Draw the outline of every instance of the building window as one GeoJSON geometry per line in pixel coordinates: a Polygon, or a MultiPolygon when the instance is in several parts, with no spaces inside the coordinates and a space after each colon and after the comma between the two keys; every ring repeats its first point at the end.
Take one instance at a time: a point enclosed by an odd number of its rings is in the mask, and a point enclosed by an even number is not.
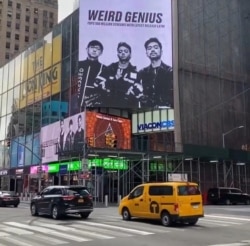
{"type": "Polygon", "coordinates": [[[11,27],[11,21],[7,21],[7,27],[11,27]]]}
{"type": "Polygon", "coordinates": [[[8,17],[12,17],[12,11],[8,11],[7,14],[8,17]]]}
{"type": "Polygon", "coordinates": [[[43,27],[47,27],[47,21],[43,21],[43,27]]]}
{"type": "Polygon", "coordinates": [[[47,17],[48,13],[45,9],[43,12],[43,16],[46,17],[47,17]]]}
{"type": "Polygon", "coordinates": [[[25,26],[25,31],[28,32],[29,32],[29,26],[25,26]]]}
{"type": "Polygon", "coordinates": [[[19,30],[20,28],[20,24],[18,23],[16,23],[16,30],[19,30]]]}
{"type": "Polygon", "coordinates": [[[54,13],[52,12],[50,12],[49,15],[50,18],[53,18],[54,17],[54,13]]]}
{"type": "Polygon", "coordinates": [[[15,50],[18,51],[19,49],[19,45],[17,44],[15,44],[15,50]]]}
{"type": "Polygon", "coordinates": [[[25,36],[25,42],[29,42],[29,37],[27,36],[25,36]]]}
{"type": "Polygon", "coordinates": [[[26,16],[26,20],[25,18],[26,22],[28,22],[30,21],[30,17],[28,16],[26,16]]]}
{"type": "Polygon", "coordinates": [[[6,44],[6,48],[10,49],[8,48],[10,48],[10,43],[8,41],[6,44]]]}
{"type": "Polygon", "coordinates": [[[11,32],[6,32],[6,36],[7,38],[11,38],[11,32]]]}
{"type": "Polygon", "coordinates": [[[38,8],[34,8],[34,14],[38,14],[38,8]]]}
{"type": "Polygon", "coordinates": [[[37,34],[37,29],[35,27],[33,30],[34,35],[35,34],[37,34]]]}
{"type": "Polygon", "coordinates": [[[50,22],[49,25],[50,28],[53,28],[54,23],[52,22],[50,22]]]}
{"type": "Polygon", "coordinates": [[[20,13],[16,13],[16,19],[20,19],[20,13]]]}
{"type": "Polygon", "coordinates": [[[26,8],[26,12],[29,12],[31,10],[28,8],[26,8]]]}
{"type": "Polygon", "coordinates": [[[34,18],[34,23],[37,24],[38,24],[38,18],[34,18]]]}
{"type": "Polygon", "coordinates": [[[8,2],[8,6],[11,7],[12,7],[12,1],[9,0],[8,2]]]}
{"type": "Polygon", "coordinates": [[[9,53],[6,53],[5,55],[5,59],[7,59],[7,61],[10,57],[9,53]]]}
{"type": "Polygon", "coordinates": [[[19,34],[15,34],[15,40],[19,40],[19,34]]]}
{"type": "Polygon", "coordinates": [[[16,6],[17,9],[21,9],[21,4],[19,3],[17,3],[16,6]]]}

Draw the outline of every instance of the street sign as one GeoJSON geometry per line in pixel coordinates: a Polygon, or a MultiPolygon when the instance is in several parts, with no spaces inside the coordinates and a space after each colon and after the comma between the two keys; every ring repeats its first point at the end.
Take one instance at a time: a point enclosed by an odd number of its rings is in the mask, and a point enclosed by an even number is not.
{"type": "Polygon", "coordinates": [[[88,159],[84,159],[86,158],[82,159],[82,171],[87,172],[88,170],[88,159]]]}

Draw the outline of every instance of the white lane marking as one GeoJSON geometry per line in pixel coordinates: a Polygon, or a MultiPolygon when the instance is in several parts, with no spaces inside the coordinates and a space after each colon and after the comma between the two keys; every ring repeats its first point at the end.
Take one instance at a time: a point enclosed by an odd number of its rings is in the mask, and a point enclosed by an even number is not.
{"type": "MultiPolygon", "coordinates": [[[[112,230],[108,230],[104,228],[98,228],[96,227],[94,228],[95,232],[107,235],[111,235],[111,236],[115,235],[117,237],[129,237],[133,236],[132,234],[124,233],[125,232],[120,232],[112,230]]],[[[80,229],[87,231],[92,230],[90,226],[85,225],[81,224],[77,224],[75,223],[71,225],[69,225],[75,228],[80,229]]]]}
{"type": "Polygon", "coordinates": [[[208,214],[210,215],[205,215],[205,219],[207,217],[216,218],[227,219],[236,220],[245,221],[249,221],[250,223],[250,219],[246,218],[239,217],[235,217],[220,215],[214,215],[208,214]]]}
{"type": "Polygon", "coordinates": [[[40,234],[36,234],[35,237],[35,238],[44,242],[48,242],[52,245],[68,244],[68,242],[57,239],[50,237],[40,234]]]}
{"type": "Polygon", "coordinates": [[[0,229],[6,232],[15,234],[20,235],[30,235],[34,234],[33,232],[25,230],[18,228],[14,228],[13,230],[13,227],[7,227],[0,229]]]}
{"type": "Polygon", "coordinates": [[[248,246],[244,243],[230,243],[226,244],[219,244],[207,245],[210,246],[248,246]]]}
{"type": "Polygon", "coordinates": [[[218,223],[224,223],[236,225],[240,225],[241,223],[229,221],[223,220],[214,220],[204,219],[200,219],[200,221],[206,221],[218,223]]]}
{"type": "Polygon", "coordinates": [[[208,224],[221,226],[226,227],[230,225],[227,224],[221,224],[223,223],[219,224],[215,221],[201,220],[200,223],[203,224],[208,224]]]}
{"type": "Polygon", "coordinates": [[[62,225],[55,224],[53,225],[40,222],[34,222],[34,225],[36,225],[40,226],[54,229],[63,231],[65,232],[70,231],[74,233],[81,234],[87,236],[91,236],[100,239],[113,239],[114,237],[103,235],[99,234],[94,232],[95,229],[94,228],[92,232],[87,232],[79,230],[78,230],[75,228],[70,227],[62,225]]]}
{"type": "Polygon", "coordinates": [[[12,236],[10,234],[3,232],[0,231],[0,238],[3,237],[12,236]]]}
{"type": "Polygon", "coordinates": [[[19,223],[15,222],[4,222],[4,224],[11,225],[15,227],[18,227],[27,229],[33,231],[40,232],[52,235],[63,238],[74,241],[78,242],[91,241],[92,241],[91,239],[79,237],[62,233],[49,229],[37,226],[32,226],[19,223]]]}
{"type": "MultiPolygon", "coordinates": [[[[1,240],[11,243],[11,245],[20,246],[30,246],[31,244],[31,242],[29,242],[19,238],[17,239],[9,237],[4,237],[2,238],[1,239],[1,240]]],[[[38,244],[33,242],[32,241],[32,246],[44,246],[44,244],[38,244]]]]}
{"type": "Polygon", "coordinates": [[[155,233],[144,231],[128,228],[121,227],[117,226],[104,224],[91,222],[86,222],[80,221],[77,223],[80,223],[93,226],[99,227],[103,227],[107,228],[114,229],[122,231],[125,231],[141,235],[151,235],[155,233]]]}

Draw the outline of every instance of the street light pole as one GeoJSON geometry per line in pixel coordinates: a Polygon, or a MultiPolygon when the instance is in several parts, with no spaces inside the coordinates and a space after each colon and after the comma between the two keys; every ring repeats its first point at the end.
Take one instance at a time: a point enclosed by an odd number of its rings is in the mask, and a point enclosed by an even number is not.
{"type": "Polygon", "coordinates": [[[235,130],[237,129],[244,128],[244,126],[240,125],[242,126],[238,126],[222,134],[222,138],[223,148],[225,148],[225,136],[229,134],[235,130]]]}

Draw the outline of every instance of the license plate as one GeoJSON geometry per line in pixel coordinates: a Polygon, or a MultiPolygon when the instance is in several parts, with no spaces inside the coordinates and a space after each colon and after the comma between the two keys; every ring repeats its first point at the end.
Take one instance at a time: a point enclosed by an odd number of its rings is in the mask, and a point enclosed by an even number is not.
{"type": "Polygon", "coordinates": [[[193,208],[197,209],[199,206],[200,205],[193,205],[193,208]]]}
{"type": "Polygon", "coordinates": [[[84,199],[80,199],[79,198],[78,203],[83,203],[84,201],[84,199]]]}

